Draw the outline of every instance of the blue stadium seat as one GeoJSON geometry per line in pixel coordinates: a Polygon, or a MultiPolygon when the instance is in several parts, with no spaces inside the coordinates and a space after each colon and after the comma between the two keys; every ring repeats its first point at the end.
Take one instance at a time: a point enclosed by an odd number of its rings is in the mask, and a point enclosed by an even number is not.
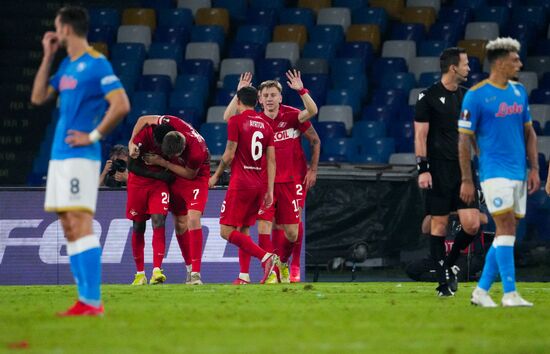
{"type": "Polygon", "coordinates": [[[338,52],[338,57],[345,58],[358,58],[364,60],[367,67],[371,65],[374,59],[374,51],[371,43],[367,42],[344,42],[341,46],[338,52]]]}
{"type": "Polygon", "coordinates": [[[341,162],[349,161],[351,156],[358,154],[358,149],[357,144],[355,140],[351,138],[337,138],[333,139],[330,139],[323,143],[321,147],[321,154],[320,161],[331,161],[331,157],[334,160],[341,162]]]}
{"type": "Polygon", "coordinates": [[[166,43],[152,43],[149,49],[148,54],[148,59],[172,59],[176,61],[178,68],[181,68],[183,61],[183,51],[182,47],[178,44],[166,43]]]}
{"type": "Polygon", "coordinates": [[[379,89],[374,92],[372,100],[372,104],[379,105],[394,105],[397,107],[401,107],[407,105],[408,100],[408,96],[402,90],[394,89],[379,89]]]}
{"type": "Polygon", "coordinates": [[[285,8],[280,11],[278,16],[279,20],[279,24],[300,25],[304,25],[308,31],[315,25],[315,15],[311,9],[307,8],[285,8]]]}
{"type": "Polygon", "coordinates": [[[169,109],[180,108],[192,108],[196,110],[198,116],[202,118],[204,115],[204,105],[207,98],[202,95],[198,92],[194,91],[173,91],[170,96],[169,103],[169,109]]]}
{"type": "Polygon", "coordinates": [[[355,116],[359,114],[361,105],[361,101],[359,93],[352,89],[333,89],[328,91],[327,96],[326,105],[347,105],[351,107],[354,115],[355,116]]]}
{"type": "Polygon", "coordinates": [[[277,23],[277,13],[275,9],[250,8],[247,10],[246,21],[246,25],[256,25],[267,26],[269,29],[271,31],[277,23]]]}
{"type": "Polygon", "coordinates": [[[116,38],[116,31],[114,27],[106,26],[100,26],[96,27],[90,27],[88,34],[88,42],[102,42],[110,45],[114,43],[116,38]]]}
{"type": "Polygon", "coordinates": [[[393,89],[400,89],[404,91],[408,95],[410,90],[416,87],[416,82],[414,74],[410,73],[393,73],[391,72],[384,75],[380,84],[380,88],[393,89]]]}
{"type": "Polygon", "coordinates": [[[230,48],[229,53],[229,58],[249,58],[255,61],[260,59],[260,58],[264,57],[265,51],[265,45],[257,43],[249,42],[233,42],[230,48]]]}
{"type": "Polygon", "coordinates": [[[461,8],[468,8],[476,10],[486,6],[486,0],[458,0],[454,1],[454,6],[461,8]]]}
{"type": "MultiPolygon", "coordinates": [[[[367,95],[368,87],[368,83],[366,75],[362,71],[361,73],[336,75],[331,75],[331,87],[335,89],[342,89],[353,90],[357,92],[362,101],[367,95]]],[[[355,113],[359,113],[358,109],[355,113]]]]}
{"type": "Polygon", "coordinates": [[[370,121],[362,120],[354,123],[352,130],[352,137],[357,138],[381,138],[386,136],[386,124],[382,121],[376,121],[374,120],[370,121]]]}
{"type": "Polygon", "coordinates": [[[550,89],[550,72],[545,72],[542,77],[539,81],[539,88],[548,89],[550,89]]]}
{"type": "Polygon", "coordinates": [[[394,123],[392,130],[392,135],[395,140],[395,146],[396,152],[410,152],[414,151],[414,123],[410,121],[400,121],[394,123]]]}
{"type": "Polygon", "coordinates": [[[467,23],[472,21],[472,11],[470,8],[462,7],[454,6],[456,7],[442,7],[438,15],[438,22],[445,23],[456,23],[461,31],[463,31],[467,23]]]}
{"type": "Polygon", "coordinates": [[[533,120],[532,123],[533,128],[535,132],[538,136],[545,135],[542,127],[539,121],[537,120],[533,120]]]}
{"type": "Polygon", "coordinates": [[[190,31],[193,25],[194,21],[193,15],[191,10],[187,8],[176,8],[174,9],[160,9],[158,12],[158,27],[181,28],[185,29],[186,31],[190,31]]]}
{"type": "Polygon", "coordinates": [[[413,105],[407,105],[402,107],[401,107],[399,111],[399,121],[402,122],[410,122],[410,123],[414,122],[415,110],[415,106],[413,105]]]}
{"type": "Polygon", "coordinates": [[[235,41],[237,42],[256,43],[263,45],[265,45],[270,42],[271,38],[271,31],[268,26],[260,25],[243,25],[238,28],[235,41]]]}
{"type": "Polygon", "coordinates": [[[204,76],[208,78],[208,82],[212,81],[214,73],[214,65],[212,61],[207,59],[191,59],[187,60],[184,60],[182,67],[182,74],[200,75],[204,76]]]}
{"type": "Polygon", "coordinates": [[[550,56],[550,39],[539,39],[535,47],[534,51],[534,55],[539,56],[550,56]]]}
{"type": "Polygon", "coordinates": [[[191,31],[191,42],[210,42],[217,43],[222,52],[224,47],[225,41],[225,34],[223,26],[215,25],[206,26],[204,25],[195,25],[191,31]]]}
{"type": "Polygon", "coordinates": [[[449,47],[449,43],[444,40],[424,40],[418,44],[418,51],[417,56],[425,57],[432,56],[439,57],[445,48],[449,47]]]}
{"type": "MultiPolygon", "coordinates": [[[[310,92],[310,94],[316,103],[318,107],[324,106],[326,99],[326,95],[329,87],[328,82],[328,75],[322,74],[302,74],[302,79],[305,88],[306,86],[310,92]]],[[[292,95],[297,97],[301,101],[298,95],[292,95]]]]}
{"type": "Polygon", "coordinates": [[[365,63],[363,59],[357,58],[336,58],[331,61],[331,75],[334,79],[335,77],[344,75],[353,74],[365,73],[365,63]]]}
{"type": "Polygon", "coordinates": [[[550,104],[550,89],[546,88],[539,88],[533,90],[529,98],[529,102],[532,104],[550,104]]]}
{"type": "Polygon", "coordinates": [[[331,43],[338,47],[344,40],[344,32],[342,26],[336,25],[317,25],[312,28],[309,32],[309,41],[312,43],[331,43]]]}
{"type": "Polygon", "coordinates": [[[387,163],[391,154],[395,152],[395,141],[393,138],[389,138],[382,138],[362,139],[360,142],[360,150],[363,155],[371,155],[379,157],[380,161],[375,161],[378,162],[387,163]]]}
{"type": "Polygon", "coordinates": [[[247,0],[212,0],[212,8],[224,8],[228,10],[231,20],[235,21],[240,22],[244,21],[246,17],[247,4],[247,0]]]}
{"type": "Polygon", "coordinates": [[[447,42],[450,45],[456,45],[460,37],[461,30],[459,29],[460,25],[452,22],[437,22],[431,26],[428,34],[428,38],[432,40],[439,40],[447,42]]]}
{"type": "Polygon", "coordinates": [[[518,6],[512,13],[512,23],[533,23],[538,31],[544,31],[547,29],[546,14],[542,7],[534,6],[518,6]]]}
{"type": "Polygon", "coordinates": [[[185,107],[183,108],[168,108],[168,114],[178,117],[182,119],[193,126],[194,128],[198,130],[200,126],[203,122],[203,119],[199,116],[194,108],[185,107]]]}
{"type": "Polygon", "coordinates": [[[335,7],[340,7],[349,8],[352,12],[354,11],[368,6],[368,1],[366,0],[333,0],[332,2],[332,6],[335,7]]]}
{"type": "Polygon", "coordinates": [[[222,87],[225,89],[232,90],[236,89],[240,80],[240,75],[236,74],[234,74],[224,75],[222,87]]]}
{"type": "Polygon", "coordinates": [[[111,62],[113,69],[114,73],[118,76],[128,76],[137,78],[141,75],[142,69],[142,65],[143,63],[137,60],[120,60],[112,60],[111,62]]]}
{"type": "Polygon", "coordinates": [[[372,68],[371,75],[373,83],[377,86],[379,86],[381,82],[383,75],[388,73],[395,72],[408,72],[407,64],[404,58],[377,58],[374,62],[372,68]]]}
{"type": "Polygon", "coordinates": [[[227,106],[230,102],[236,93],[236,87],[231,89],[220,88],[216,90],[215,101],[215,105],[222,106],[227,106]]]}
{"type": "Polygon", "coordinates": [[[275,78],[286,78],[285,74],[291,67],[289,59],[260,59],[256,64],[255,69],[258,80],[260,82],[267,80],[271,80],[275,78]]]}
{"type": "Polygon", "coordinates": [[[194,90],[201,94],[202,96],[207,97],[209,93],[209,80],[204,78],[206,77],[201,75],[187,74],[183,75],[179,75],[176,79],[174,90],[181,91],[189,91],[194,90]]]}
{"type": "Polygon", "coordinates": [[[313,122],[314,127],[318,134],[320,138],[321,142],[323,142],[334,139],[342,138],[346,138],[346,128],[344,122],[334,121],[326,121],[322,122],[313,122]]]}
{"type": "Polygon", "coordinates": [[[207,140],[216,141],[220,141],[227,142],[227,123],[203,123],[200,127],[200,134],[207,140]]]}
{"type": "Polygon", "coordinates": [[[304,58],[317,58],[324,59],[329,61],[335,57],[336,49],[335,45],[330,43],[313,43],[309,42],[304,45],[302,56],[304,58]]]}
{"type": "Polygon", "coordinates": [[[137,89],[138,91],[161,92],[167,94],[171,91],[172,87],[172,83],[170,77],[166,75],[142,75],[138,82],[137,89]]]}
{"type": "Polygon", "coordinates": [[[252,8],[271,9],[280,10],[284,8],[285,4],[284,0],[272,0],[268,1],[262,0],[251,0],[249,1],[251,9],[252,8]]]}
{"type": "Polygon", "coordinates": [[[510,17],[510,9],[506,7],[502,6],[495,6],[489,7],[482,8],[478,10],[474,13],[475,21],[482,22],[495,22],[498,24],[501,31],[505,28],[509,21],[510,17]]]}
{"type": "Polygon", "coordinates": [[[143,91],[139,92],[135,92],[131,97],[131,104],[137,106],[144,106],[159,111],[165,111],[167,102],[167,95],[162,92],[150,92],[143,91]]]}
{"type": "Polygon", "coordinates": [[[481,73],[482,71],[482,65],[479,59],[479,58],[473,56],[469,56],[468,59],[469,60],[470,74],[475,73],[481,73]]]}
{"type": "Polygon", "coordinates": [[[386,127],[386,134],[388,131],[389,127],[393,125],[392,121],[397,121],[399,117],[399,107],[394,106],[390,105],[380,104],[372,104],[365,107],[362,112],[361,121],[376,121],[383,122],[386,127]]]}
{"type": "MultiPolygon", "coordinates": [[[[544,126],[543,133],[542,135],[546,136],[550,136],[550,121],[547,121],[544,126]]],[[[546,153],[550,153],[550,152],[544,152],[546,153]]],[[[534,120],[533,123],[535,122],[534,120]]]]}
{"type": "Polygon", "coordinates": [[[141,0],[141,7],[144,8],[150,8],[154,9],[158,11],[162,9],[169,9],[173,7],[173,1],[171,0],[141,0]]]}
{"type": "Polygon", "coordinates": [[[170,43],[177,44],[183,47],[189,42],[190,36],[190,31],[182,27],[168,26],[162,26],[157,28],[154,34],[154,41],[160,43],[170,43]]]}
{"type": "Polygon", "coordinates": [[[392,27],[391,40],[411,40],[417,42],[419,42],[423,40],[425,36],[425,28],[423,24],[413,23],[398,23],[392,27]]]}
{"type": "Polygon", "coordinates": [[[388,24],[388,16],[384,8],[370,7],[363,7],[352,12],[352,24],[371,24],[378,25],[382,35],[386,32],[388,24]]]}
{"type": "Polygon", "coordinates": [[[482,72],[475,73],[475,72],[469,74],[468,79],[467,81],[462,83],[462,85],[469,88],[470,87],[488,78],[488,73],[482,72]]]}
{"type": "Polygon", "coordinates": [[[111,54],[110,57],[111,60],[118,60],[125,61],[129,60],[136,61],[143,63],[146,57],[146,50],[144,44],[140,43],[116,43],[111,46],[110,51],[111,54]]]}
{"type": "Polygon", "coordinates": [[[418,87],[428,87],[430,86],[441,79],[441,73],[439,72],[425,72],[420,75],[418,82],[418,87]]]}
{"type": "Polygon", "coordinates": [[[505,36],[509,36],[518,40],[518,41],[527,43],[527,46],[530,47],[532,46],[536,39],[536,34],[537,30],[535,24],[528,22],[524,22],[522,23],[512,23],[508,25],[503,34],[505,36]]]}
{"type": "Polygon", "coordinates": [[[99,27],[105,26],[113,28],[118,28],[120,25],[120,18],[121,18],[119,10],[112,8],[93,8],[89,10],[89,24],[90,28],[99,27]]]}
{"type": "Polygon", "coordinates": [[[128,95],[131,95],[134,91],[138,81],[139,77],[138,75],[125,74],[121,75],[119,74],[116,76],[118,76],[122,84],[128,95]]]}

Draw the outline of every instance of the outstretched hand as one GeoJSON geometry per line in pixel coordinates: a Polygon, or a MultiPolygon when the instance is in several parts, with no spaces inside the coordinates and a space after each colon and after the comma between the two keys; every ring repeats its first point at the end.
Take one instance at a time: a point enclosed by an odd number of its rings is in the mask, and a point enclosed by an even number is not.
{"type": "Polygon", "coordinates": [[[286,76],[289,81],[287,81],[288,86],[292,89],[298,91],[302,90],[304,87],[303,83],[301,79],[301,75],[300,71],[294,70],[291,70],[287,71],[286,76]]]}
{"type": "Polygon", "coordinates": [[[251,86],[252,82],[252,73],[250,72],[246,72],[240,75],[240,79],[238,84],[237,91],[244,87],[246,87],[251,86]]]}

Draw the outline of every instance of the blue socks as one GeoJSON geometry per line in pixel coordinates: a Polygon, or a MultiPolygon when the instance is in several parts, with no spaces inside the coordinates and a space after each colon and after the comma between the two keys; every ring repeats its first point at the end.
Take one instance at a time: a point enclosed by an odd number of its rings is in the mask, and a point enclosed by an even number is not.
{"type": "Polygon", "coordinates": [[[67,252],[69,256],[72,270],[78,290],[79,300],[82,302],[92,306],[99,307],[101,303],[100,284],[101,286],[101,250],[98,238],[94,235],[89,235],[72,242],[67,242],[67,252]]]}
{"type": "Polygon", "coordinates": [[[492,285],[495,280],[498,273],[498,266],[496,256],[496,245],[493,243],[485,258],[485,262],[480,280],[479,279],[478,287],[488,292],[492,285]]]}
{"type": "Polygon", "coordinates": [[[501,235],[496,237],[489,251],[486,256],[485,263],[478,287],[488,292],[497,275],[499,272],[500,274],[504,293],[512,292],[516,290],[515,285],[514,245],[515,241],[515,236],[511,235],[501,235]]]}

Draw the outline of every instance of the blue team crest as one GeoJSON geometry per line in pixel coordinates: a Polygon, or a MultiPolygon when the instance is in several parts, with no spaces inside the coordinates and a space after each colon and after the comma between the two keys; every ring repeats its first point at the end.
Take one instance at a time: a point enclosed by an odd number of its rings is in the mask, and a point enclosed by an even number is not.
{"type": "Polygon", "coordinates": [[[493,202],[494,206],[498,208],[502,206],[503,202],[502,198],[498,197],[493,200],[493,202]]]}

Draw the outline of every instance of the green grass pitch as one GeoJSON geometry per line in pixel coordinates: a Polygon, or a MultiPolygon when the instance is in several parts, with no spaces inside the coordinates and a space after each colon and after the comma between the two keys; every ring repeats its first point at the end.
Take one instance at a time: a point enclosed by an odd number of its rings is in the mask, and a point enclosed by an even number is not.
{"type": "MultiPolygon", "coordinates": [[[[543,283],[519,283],[518,288],[525,298],[536,303],[534,308],[508,308],[484,309],[471,306],[468,300],[474,283],[463,284],[454,298],[442,299],[435,296],[434,283],[309,283],[263,286],[206,285],[202,286],[169,285],[134,287],[126,285],[104,285],[103,291],[106,314],[103,318],[57,318],[53,314],[70,306],[75,296],[75,286],[0,286],[0,353],[270,353],[546,353],[550,353],[550,285],[543,283]]],[[[493,297],[498,303],[501,297],[500,284],[494,284],[493,297]]]]}

